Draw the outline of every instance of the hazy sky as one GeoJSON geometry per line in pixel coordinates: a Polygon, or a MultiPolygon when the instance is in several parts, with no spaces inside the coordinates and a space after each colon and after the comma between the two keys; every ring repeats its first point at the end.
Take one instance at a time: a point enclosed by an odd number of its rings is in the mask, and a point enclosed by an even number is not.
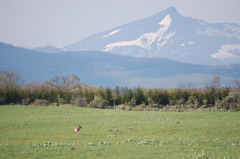
{"type": "Polygon", "coordinates": [[[104,31],[123,24],[136,20],[148,17],[153,15],[172,6],[176,7],[179,13],[184,16],[190,16],[194,18],[201,19],[207,22],[213,23],[218,22],[232,22],[240,24],[240,0],[0,0],[0,41],[18,46],[23,46],[28,48],[39,47],[50,45],[60,48],[79,41],[93,34],[104,31]]]}

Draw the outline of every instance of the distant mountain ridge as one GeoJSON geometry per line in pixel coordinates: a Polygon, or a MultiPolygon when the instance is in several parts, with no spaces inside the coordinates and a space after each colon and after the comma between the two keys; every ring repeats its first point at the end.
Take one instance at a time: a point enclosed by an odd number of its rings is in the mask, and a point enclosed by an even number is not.
{"type": "Polygon", "coordinates": [[[34,48],[31,50],[33,50],[45,53],[58,53],[62,52],[62,50],[53,46],[51,46],[47,45],[49,46],[41,47],[34,48]]]}
{"type": "Polygon", "coordinates": [[[81,82],[95,86],[112,87],[118,86],[137,87],[139,86],[151,88],[155,87],[166,88],[172,88],[177,87],[180,82],[191,82],[193,87],[203,87],[207,79],[210,79],[213,75],[218,75],[222,77],[222,81],[226,84],[230,84],[233,78],[240,78],[240,64],[224,66],[210,66],[196,65],[177,62],[171,60],[159,58],[140,58],[125,56],[121,56],[98,51],[63,52],[56,54],[48,54],[26,49],[3,43],[0,43],[0,70],[13,70],[20,73],[27,82],[41,81],[48,80],[57,75],[71,76],[75,74],[80,77],[81,82]]]}
{"type": "Polygon", "coordinates": [[[181,16],[174,7],[171,7],[155,15],[123,25],[114,28],[94,35],[73,44],[67,46],[62,49],[65,51],[85,51],[89,50],[102,51],[120,55],[126,55],[136,57],[153,57],[170,59],[176,61],[194,64],[212,65],[235,64],[240,63],[240,27],[238,24],[230,23],[221,23],[209,24],[202,20],[181,16]]]}

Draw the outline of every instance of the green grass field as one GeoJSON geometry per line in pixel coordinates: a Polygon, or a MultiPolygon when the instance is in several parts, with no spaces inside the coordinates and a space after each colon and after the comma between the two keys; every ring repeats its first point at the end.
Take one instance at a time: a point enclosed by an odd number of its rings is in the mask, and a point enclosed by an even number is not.
{"type": "Polygon", "coordinates": [[[106,110],[72,107],[48,107],[26,106],[0,106],[0,158],[98,158],[108,158],[112,159],[117,158],[178,158],[227,158],[236,159],[240,158],[240,112],[162,112],[106,110]],[[80,124],[83,127],[78,134],[74,134],[74,127],[80,124]]]}

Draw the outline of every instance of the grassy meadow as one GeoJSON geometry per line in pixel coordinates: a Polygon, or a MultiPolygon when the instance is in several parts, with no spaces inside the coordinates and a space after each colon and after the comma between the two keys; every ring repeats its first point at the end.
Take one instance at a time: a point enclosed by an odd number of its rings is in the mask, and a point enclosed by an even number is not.
{"type": "Polygon", "coordinates": [[[217,112],[213,111],[189,112],[171,112],[149,111],[128,111],[71,107],[52,107],[30,106],[0,106],[0,158],[94,158],[108,158],[112,159],[117,158],[172,158],[227,158],[236,159],[240,158],[240,112],[217,112]],[[80,125],[83,127],[78,134],[74,134],[74,127],[80,125]]]}

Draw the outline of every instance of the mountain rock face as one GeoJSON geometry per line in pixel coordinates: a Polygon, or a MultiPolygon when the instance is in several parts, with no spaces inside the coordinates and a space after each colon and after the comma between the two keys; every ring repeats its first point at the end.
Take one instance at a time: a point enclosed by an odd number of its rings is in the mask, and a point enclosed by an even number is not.
{"type": "Polygon", "coordinates": [[[130,23],[116,27],[107,31],[96,34],[76,43],[63,48],[64,51],[85,51],[90,50],[103,51],[120,55],[126,55],[136,57],[144,57],[165,58],[181,62],[194,64],[213,65],[233,64],[240,63],[240,27],[238,24],[228,23],[221,23],[211,24],[207,23],[202,20],[181,16],[174,7],[171,7],[153,16],[130,23]]]}

